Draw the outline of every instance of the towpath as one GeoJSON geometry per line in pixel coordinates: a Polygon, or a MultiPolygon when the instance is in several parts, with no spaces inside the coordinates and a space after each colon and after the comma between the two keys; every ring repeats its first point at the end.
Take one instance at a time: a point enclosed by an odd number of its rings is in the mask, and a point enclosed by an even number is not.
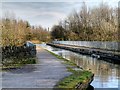
{"type": "MultiPolygon", "coordinates": [[[[39,47],[37,47],[37,64],[35,64],[25,65],[25,66],[18,69],[13,69],[6,72],[2,72],[2,88],[26,88],[25,90],[28,88],[49,88],[53,88],[59,80],[71,74],[72,73],[68,72],[64,64],[62,64],[62,61],[61,61],[54,56],[50,54],[50,53],[43,49],[39,47]]],[[[33,90],[35,89],[31,89],[33,90]]]]}

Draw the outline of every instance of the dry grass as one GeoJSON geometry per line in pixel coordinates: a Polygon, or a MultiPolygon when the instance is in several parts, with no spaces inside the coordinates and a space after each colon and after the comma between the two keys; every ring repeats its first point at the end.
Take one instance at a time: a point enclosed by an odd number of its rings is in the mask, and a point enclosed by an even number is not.
{"type": "Polygon", "coordinates": [[[32,43],[36,44],[40,44],[42,42],[38,40],[31,40],[32,43]]]}

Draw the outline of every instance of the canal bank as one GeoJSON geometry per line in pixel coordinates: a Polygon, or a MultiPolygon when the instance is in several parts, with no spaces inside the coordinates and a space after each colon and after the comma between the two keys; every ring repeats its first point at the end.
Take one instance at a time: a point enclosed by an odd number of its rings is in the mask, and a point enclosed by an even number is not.
{"type": "Polygon", "coordinates": [[[47,45],[48,45],[59,48],[68,50],[79,53],[84,55],[88,55],[96,58],[106,60],[106,61],[118,64],[120,64],[120,52],[115,52],[107,50],[101,49],[92,48],[84,47],[69,45],[59,44],[47,43],[47,45]]]}
{"type": "Polygon", "coordinates": [[[71,90],[72,89],[87,90],[85,89],[89,90],[89,87],[94,78],[94,74],[87,70],[82,70],[84,69],[78,66],[73,62],[71,62],[71,61],[64,58],[52,52],[47,49],[46,50],[59,59],[63,61],[62,63],[66,66],[67,70],[68,71],[72,73],[72,74],[66,77],[65,77],[58,82],[55,86],[55,89],[66,89],[64,90],[69,89],[71,90]]]}
{"type": "Polygon", "coordinates": [[[54,88],[54,87],[58,82],[64,78],[70,76],[68,75],[72,75],[72,73],[68,71],[67,67],[66,66],[61,59],[56,57],[47,51],[42,48],[38,46],[37,47],[37,64],[31,64],[21,67],[22,68],[11,69],[7,71],[2,72],[2,86],[3,90],[7,90],[12,89],[16,90],[15,89],[15,88],[19,89],[21,88],[27,90],[39,90],[37,89],[42,90],[44,88],[54,88]]]}
{"type": "Polygon", "coordinates": [[[48,45],[41,45],[48,50],[49,50],[54,53],[73,62],[76,64],[77,64],[77,66],[81,67],[86,70],[90,70],[93,74],[94,72],[94,79],[91,84],[95,89],[96,90],[104,90],[108,89],[109,90],[114,90],[112,89],[118,90],[119,86],[120,76],[120,65],[112,63],[106,61],[101,59],[101,60],[96,59],[98,58],[94,58],[88,55],[84,55],[79,53],[73,52],[69,50],[62,49],[53,47],[48,45]]]}

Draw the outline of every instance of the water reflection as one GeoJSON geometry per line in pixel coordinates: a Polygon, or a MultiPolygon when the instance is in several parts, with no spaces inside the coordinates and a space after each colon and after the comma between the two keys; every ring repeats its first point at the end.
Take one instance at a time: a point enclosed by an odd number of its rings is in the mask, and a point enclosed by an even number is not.
{"type": "Polygon", "coordinates": [[[88,56],[82,55],[69,51],[61,49],[55,48],[49,46],[45,46],[46,49],[48,49],[53,52],[61,56],[74,62],[81,67],[87,70],[88,70],[92,71],[95,75],[94,80],[91,84],[94,88],[118,88],[119,83],[118,83],[120,79],[120,65],[116,65],[102,60],[98,60],[95,58],[90,57],[88,56]]]}

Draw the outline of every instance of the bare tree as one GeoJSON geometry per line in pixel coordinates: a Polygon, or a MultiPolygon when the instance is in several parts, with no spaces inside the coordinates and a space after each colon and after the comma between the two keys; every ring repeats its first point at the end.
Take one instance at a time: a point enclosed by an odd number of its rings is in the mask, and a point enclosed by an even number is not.
{"type": "MultiPolygon", "coordinates": [[[[88,9],[87,5],[84,3],[86,2],[84,2],[79,12],[76,12],[75,10],[68,16],[67,21],[69,22],[68,26],[69,24],[69,36],[68,40],[72,39],[77,40],[88,40],[86,41],[90,40],[95,41],[93,40],[102,41],[118,41],[118,34],[117,36],[118,30],[118,8],[114,8],[110,7],[106,3],[102,3],[97,7],[95,7],[91,9],[90,8],[88,9]]],[[[63,26],[67,23],[62,23],[64,24],[63,26]]]]}

